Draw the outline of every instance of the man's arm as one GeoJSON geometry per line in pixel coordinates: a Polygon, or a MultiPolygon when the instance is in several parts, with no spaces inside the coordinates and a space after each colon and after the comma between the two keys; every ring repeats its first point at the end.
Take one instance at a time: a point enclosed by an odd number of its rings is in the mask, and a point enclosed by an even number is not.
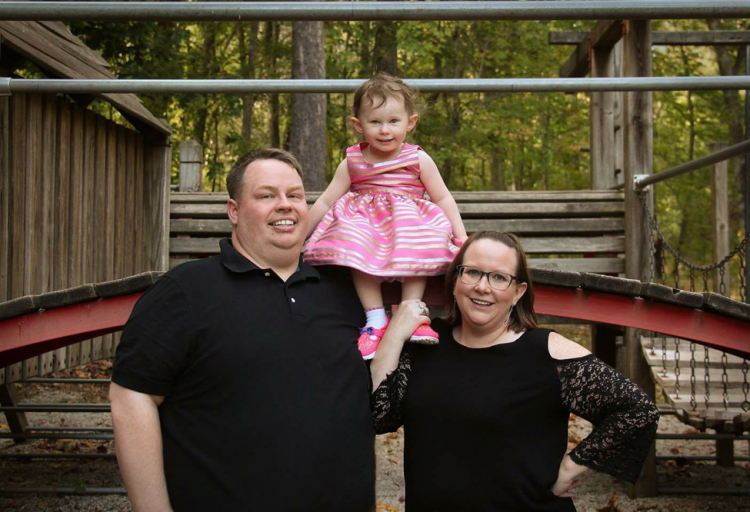
{"type": "Polygon", "coordinates": [[[134,511],[171,511],[164,472],[162,446],[162,441],[158,409],[165,397],[140,393],[112,383],[109,391],[118,463],[134,511]]]}

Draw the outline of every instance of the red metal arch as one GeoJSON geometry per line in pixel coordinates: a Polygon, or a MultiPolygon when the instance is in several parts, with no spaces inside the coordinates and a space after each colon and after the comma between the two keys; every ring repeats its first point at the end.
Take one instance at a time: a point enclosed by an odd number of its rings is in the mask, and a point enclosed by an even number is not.
{"type": "MultiPolygon", "coordinates": [[[[690,340],[743,357],[750,357],[750,323],[706,311],[687,308],[643,299],[590,291],[537,284],[535,288],[537,313],[592,322],[638,328],[690,340]]],[[[121,330],[141,293],[127,295],[42,311],[0,322],[0,368],[79,341],[121,330]]],[[[431,279],[425,298],[429,304],[444,304],[439,283],[431,279]]],[[[386,302],[397,303],[400,292],[397,287],[390,285],[384,291],[386,302]]]]}

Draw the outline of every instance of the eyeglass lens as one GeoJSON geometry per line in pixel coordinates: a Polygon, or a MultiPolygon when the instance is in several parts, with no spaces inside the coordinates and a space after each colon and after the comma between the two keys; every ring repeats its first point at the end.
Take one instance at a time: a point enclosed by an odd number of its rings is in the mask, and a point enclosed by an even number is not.
{"type": "Polygon", "coordinates": [[[498,290],[504,290],[508,288],[512,281],[512,276],[499,271],[487,272],[471,267],[461,267],[459,278],[466,284],[473,285],[478,283],[485,275],[488,277],[488,282],[491,287],[498,290]]]}

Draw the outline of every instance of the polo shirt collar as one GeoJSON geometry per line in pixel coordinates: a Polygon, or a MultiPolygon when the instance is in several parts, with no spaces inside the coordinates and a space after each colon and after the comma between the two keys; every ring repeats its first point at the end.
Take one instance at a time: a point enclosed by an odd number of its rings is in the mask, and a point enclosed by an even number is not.
{"type": "MultiPolygon", "coordinates": [[[[222,239],[220,242],[220,262],[229,270],[236,273],[245,273],[255,271],[265,271],[270,269],[262,269],[235,249],[232,244],[231,239],[222,239]]],[[[303,262],[301,254],[300,256],[296,275],[298,279],[305,279],[309,278],[320,279],[320,273],[315,267],[303,262]]]]}

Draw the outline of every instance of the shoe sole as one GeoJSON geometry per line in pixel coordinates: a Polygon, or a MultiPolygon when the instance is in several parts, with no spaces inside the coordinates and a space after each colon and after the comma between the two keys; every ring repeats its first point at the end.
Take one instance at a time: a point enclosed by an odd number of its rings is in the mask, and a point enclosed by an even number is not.
{"type": "Polygon", "coordinates": [[[373,353],[366,356],[364,355],[362,355],[363,360],[369,360],[373,358],[374,358],[375,354],[374,351],[373,353]]]}
{"type": "Polygon", "coordinates": [[[427,336],[412,336],[408,341],[412,343],[420,344],[425,345],[438,345],[440,341],[436,338],[427,336]]]}

